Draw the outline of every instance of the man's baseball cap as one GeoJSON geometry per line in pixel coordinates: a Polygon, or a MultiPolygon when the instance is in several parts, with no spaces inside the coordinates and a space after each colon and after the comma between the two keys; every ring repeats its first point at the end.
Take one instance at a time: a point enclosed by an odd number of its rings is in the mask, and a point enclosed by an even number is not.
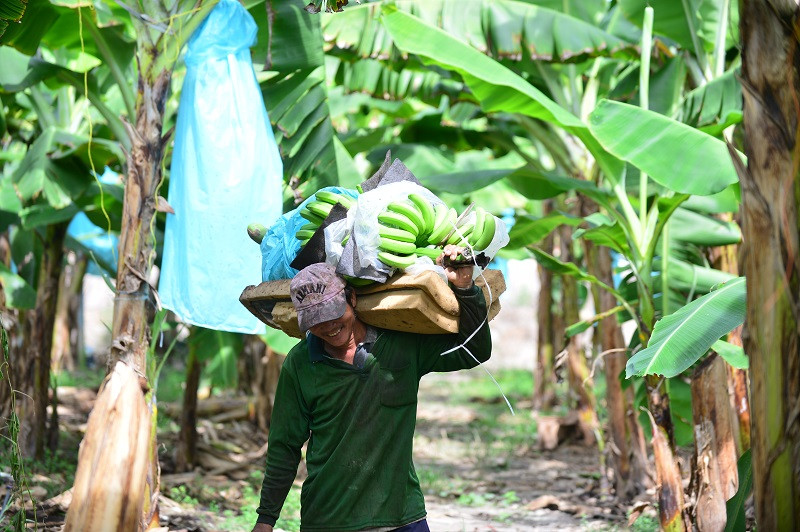
{"type": "Polygon", "coordinates": [[[303,332],[318,324],[339,318],[345,313],[347,306],[345,291],[346,284],[343,278],[336,273],[334,267],[325,263],[314,263],[301,270],[290,282],[290,293],[292,302],[297,312],[299,328],[303,332]]]}

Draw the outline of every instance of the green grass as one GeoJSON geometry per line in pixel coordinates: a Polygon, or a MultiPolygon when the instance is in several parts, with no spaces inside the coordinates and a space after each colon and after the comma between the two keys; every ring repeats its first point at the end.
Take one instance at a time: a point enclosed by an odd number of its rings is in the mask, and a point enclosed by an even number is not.
{"type": "Polygon", "coordinates": [[[420,482],[421,488],[425,494],[445,498],[458,497],[464,490],[468,483],[458,476],[448,476],[442,468],[434,466],[427,467],[423,466],[416,469],[417,476],[420,482]]]}
{"type": "Polygon", "coordinates": [[[501,370],[493,374],[514,409],[515,415],[511,413],[500,391],[482,368],[475,368],[465,373],[471,378],[467,386],[462,382],[445,382],[441,383],[447,394],[446,404],[459,405],[468,405],[476,411],[477,417],[466,426],[468,432],[460,435],[482,443],[471,448],[479,459],[507,456],[510,451],[534,440],[536,433],[536,424],[529,409],[514,407],[521,402],[530,400],[533,387],[532,372],[525,370],[501,370]]]}
{"type": "Polygon", "coordinates": [[[92,370],[86,369],[77,369],[71,372],[65,371],[55,374],[52,377],[58,386],[66,386],[80,388],[88,388],[94,390],[98,390],[100,385],[105,377],[105,367],[92,370]]]}
{"type": "MultiPolygon", "coordinates": [[[[258,472],[258,486],[253,485],[253,479],[256,475],[251,475],[251,481],[242,491],[241,506],[238,513],[229,509],[222,512],[223,520],[219,522],[216,529],[223,531],[247,531],[251,530],[257,519],[256,509],[260,499],[260,482],[262,474],[258,472]]],[[[300,486],[293,485],[284,504],[280,517],[274,528],[285,530],[289,532],[298,532],[300,528],[300,486]]]]}
{"type": "Polygon", "coordinates": [[[634,522],[631,528],[632,532],[654,532],[659,530],[660,528],[658,520],[654,517],[647,515],[642,515],[634,522]]]}
{"type": "MultiPolygon", "coordinates": [[[[449,384],[450,391],[454,402],[465,401],[473,398],[477,398],[485,400],[502,399],[500,391],[482,367],[477,367],[463,373],[471,377],[469,386],[453,383],[449,384]]],[[[525,400],[531,398],[533,387],[533,380],[531,371],[520,369],[502,369],[492,373],[505,394],[512,402],[512,407],[515,400],[525,400]]],[[[507,408],[503,401],[503,407],[507,408]]]]}

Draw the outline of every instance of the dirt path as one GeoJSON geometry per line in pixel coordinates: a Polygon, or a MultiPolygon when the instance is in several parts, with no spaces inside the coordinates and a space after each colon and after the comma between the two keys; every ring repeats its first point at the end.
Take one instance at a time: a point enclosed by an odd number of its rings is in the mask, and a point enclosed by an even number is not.
{"type": "Polygon", "coordinates": [[[492,395],[492,387],[486,387],[484,381],[489,378],[473,370],[466,374],[428,375],[422,381],[415,448],[415,462],[425,492],[431,530],[443,531],[601,530],[623,529],[626,525],[625,513],[600,488],[600,473],[596,449],[573,445],[565,445],[552,452],[542,452],[536,449],[535,422],[525,401],[516,401],[516,415],[512,416],[495,389],[495,398],[485,399],[481,395],[492,395]],[[476,387],[476,378],[484,393],[477,392],[468,403],[461,400],[465,391],[476,387]]]}
{"type": "MultiPolygon", "coordinates": [[[[536,444],[536,421],[528,400],[531,387],[529,371],[492,370],[517,411],[513,417],[500,394],[482,368],[454,373],[429,375],[422,378],[413,456],[426,500],[429,525],[434,532],[558,530],[626,530],[625,508],[619,507],[601,486],[597,449],[568,443],[551,452],[539,451],[536,444]]],[[[176,425],[167,418],[160,421],[159,442],[162,469],[161,524],[173,531],[250,531],[254,522],[263,469],[264,436],[248,420],[220,423],[202,420],[199,427],[203,448],[244,465],[235,475],[211,474],[209,463],[192,473],[175,475],[171,458],[176,442],[176,425]]],[[[78,443],[94,398],[94,391],[82,388],[62,388],[60,410],[63,445],[54,461],[31,477],[31,487],[37,491],[36,500],[48,502],[39,506],[36,518],[44,530],[60,530],[71,497],[67,489],[71,486],[78,443]]],[[[290,494],[278,525],[288,532],[299,529],[299,481],[290,494]]]]}

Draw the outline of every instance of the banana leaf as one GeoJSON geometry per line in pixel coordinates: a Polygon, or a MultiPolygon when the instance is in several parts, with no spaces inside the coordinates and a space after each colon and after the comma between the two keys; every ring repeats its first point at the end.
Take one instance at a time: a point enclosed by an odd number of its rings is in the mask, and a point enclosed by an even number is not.
{"type": "Polygon", "coordinates": [[[382,22],[392,36],[396,46],[405,52],[418,55],[424,63],[441,67],[458,72],[480,103],[484,112],[502,112],[515,113],[542,120],[562,127],[582,140],[610,181],[618,182],[624,168],[618,159],[608,154],[592,136],[583,122],[575,115],[563,108],[517,74],[473,47],[451,36],[447,33],[391,6],[383,6],[382,22]],[[424,34],[426,39],[418,38],[424,34]]]}
{"type": "MultiPolygon", "coordinates": [[[[710,292],[714,287],[731,280],[736,277],[732,274],[716,269],[695,264],[670,256],[668,266],[669,285],[671,289],[685,293],[696,294],[705,294],[710,292]]],[[[659,281],[655,280],[654,285],[659,286],[659,281]]],[[[655,265],[657,270],[660,262],[655,265]]],[[[681,306],[687,302],[682,301],[681,306]]]]}
{"type": "Polygon", "coordinates": [[[592,133],[606,150],[617,157],[634,165],[651,176],[654,181],[676,192],[688,194],[710,195],[721,191],[731,184],[738,182],[738,178],[725,143],[696,129],[656,113],[626,104],[603,99],[589,117],[589,127],[592,133]]]}
{"type": "Polygon", "coordinates": [[[682,206],[691,210],[710,214],[723,213],[738,212],[740,201],[740,185],[736,183],[727,187],[719,193],[707,196],[690,196],[682,206]]]}
{"type": "Polygon", "coordinates": [[[351,156],[336,138],[328,106],[322,35],[319,24],[319,17],[309,15],[300,4],[293,2],[268,2],[266,8],[254,5],[250,10],[259,27],[256,46],[253,51],[254,57],[265,62],[265,69],[275,74],[261,83],[264,99],[284,164],[284,179],[287,183],[293,178],[297,179],[301,195],[308,196],[323,186],[358,183],[361,179],[351,156]]]}
{"type": "MultiPolygon", "coordinates": [[[[618,4],[626,18],[635,25],[641,27],[645,6],[652,6],[654,14],[653,32],[677,42],[683,48],[699,54],[713,50],[723,3],[729,0],[650,0],[646,3],[639,0],[619,0],[618,4]],[[695,37],[697,40],[699,49],[695,50],[695,37]]],[[[732,29],[727,37],[727,47],[732,46],[739,40],[736,31],[738,24],[738,10],[734,2],[730,7],[728,28],[732,29]]]]}
{"type": "Polygon", "coordinates": [[[48,0],[28,0],[24,2],[17,0],[9,0],[2,3],[3,11],[0,11],[0,19],[19,21],[11,24],[0,25],[4,30],[0,36],[0,45],[11,46],[23,53],[30,56],[35,54],[42,38],[49,30],[59,17],[58,11],[52,6],[48,0]],[[8,18],[1,13],[7,13],[8,18]],[[14,17],[21,15],[19,19],[14,17]]]}
{"type": "MultiPolygon", "coordinates": [[[[636,58],[635,42],[626,41],[600,28],[597,19],[606,7],[596,4],[587,9],[576,9],[577,17],[562,11],[563,2],[544,6],[520,1],[502,0],[486,0],[465,2],[458,0],[423,0],[397,3],[396,8],[415,16],[426,24],[439,28],[453,37],[497,59],[508,58],[514,61],[531,60],[565,62],[582,62],[593,57],[636,58]]],[[[374,22],[377,15],[395,7],[383,4],[347,9],[342,13],[323,16],[323,30],[327,42],[335,43],[337,47],[353,50],[360,57],[391,57],[397,53],[392,47],[392,40],[381,27],[374,22]]]]}
{"type": "Polygon", "coordinates": [[[514,224],[509,231],[509,242],[506,247],[511,249],[531,246],[538,243],[545,238],[554,230],[564,224],[575,226],[579,225],[583,220],[580,218],[573,217],[560,213],[552,213],[544,217],[538,218],[528,215],[518,216],[514,224]]]}
{"type": "Polygon", "coordinates": [[[741,231],[736,223],[720,220],[686,209],[678,207],[670,218],[670,238],[683,242],[704,246],[718,246],[736,244],[742,241],[741,231]]]}
{"type": "Polygon", "coordinates": [[[749,369],[749,360],[741,346],[735,345],[725,341],[720,340],[711,345],[711,349],[720,355],[731,366],[738,369],[749,369]]]}
{"type": "Polygon", "coordinates": [[[739,487],[735,495],[726,502],[726,510],[727,520],[725,532],[735,532],[746,530],[746,504],[753,487],[752,449],[747,449],[739,459],[737,464],[739,487]]]}
{"type": "Polygon", "coordinates": [[[21,277],[13,272],[4,264],[0,261],[0,284],[2,287],[6,303],[10,308],[25,309],[31,309],[35,307],[36,301],[36,291],[21,277]]]}
{"type": "Polygon", "coordinates": [[[675,118],[681,122],[699,129],[711,135],[716,136],[720,135],[725,128],[741,122],[743,117],[743,106],[741,86],[736,76],[738,69],[731,69],[718,78],[712,80],[706,84],[693,90],[685,97],[675,118]]]}
{"type": "Polygon", "coordinates": [[[721,337],[743,323],[746,310],[745,300],[746,296],[745,277],[740,277],[725,283],[715,290],[695,300],[657,322],[647,347],[630,358],[626,366],[626,378],[636,375],[641,376],[656,374],[672,377],[676,376],[696,362],[721,337]]]}

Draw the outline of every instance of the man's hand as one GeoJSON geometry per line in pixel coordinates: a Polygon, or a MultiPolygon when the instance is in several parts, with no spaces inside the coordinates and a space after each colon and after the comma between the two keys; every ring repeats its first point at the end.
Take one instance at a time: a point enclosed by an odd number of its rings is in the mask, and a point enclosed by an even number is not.
{"type": "Polygon", "coordinates": [[[252,530],[252,532],[271,532],[273,531],[273,527],[274,526],[263,523],[257,523],[252,530]]]}
{"type": "MultiPolygon", "coordinates": [[[[449,282],[455,287],[463,289],[471,287],[473,282],[472,280],[473,266],[471,263],[466,265],[457,267],[445,267],[445,271],[449,282]]],[[[463,252],[465,248],[449,244],[444,247],[443,254],[438,257],[436,261],[438,265],[442,266],[444,257],[448,257],[452,260],[455,260],[459,254],[463,252]]]]}

